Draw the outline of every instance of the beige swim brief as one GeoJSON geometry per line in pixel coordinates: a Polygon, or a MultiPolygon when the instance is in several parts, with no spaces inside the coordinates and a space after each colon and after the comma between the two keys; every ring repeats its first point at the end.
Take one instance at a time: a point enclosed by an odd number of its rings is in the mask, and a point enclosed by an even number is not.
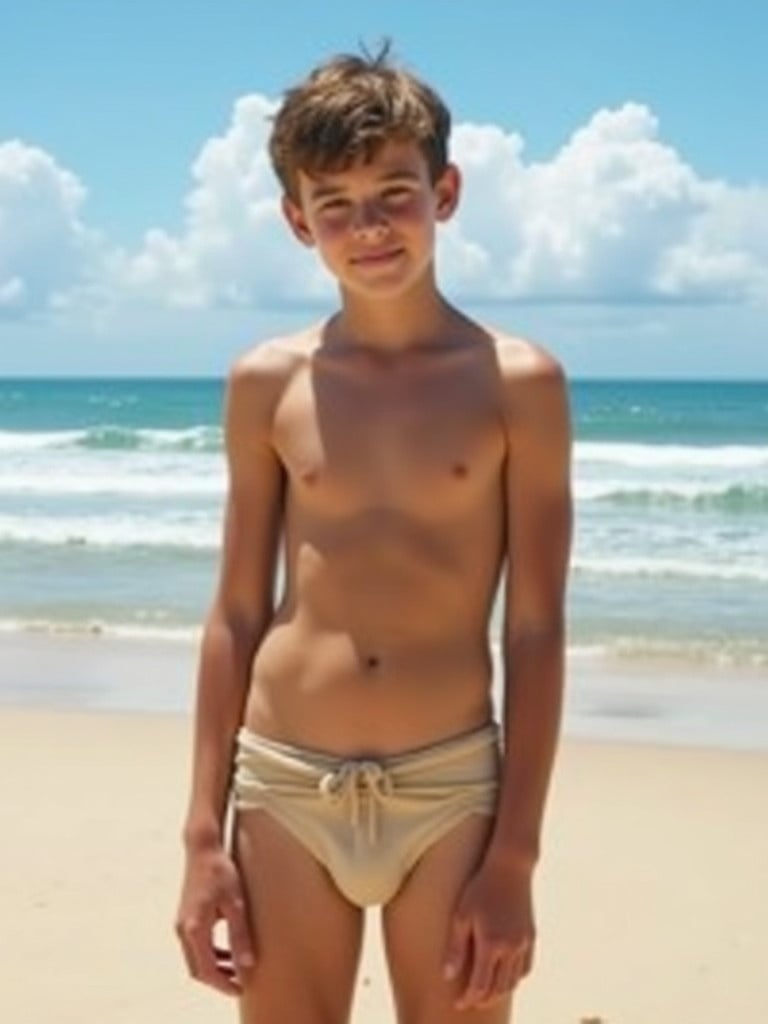
{"type": "Polygon", "coordinates": [[[500,765],[498,725],[491,723],[476,730],[412,751],[374,759],[346,759],[269,740],[242,727],[238,734],[233,787],[234,804],[238,811],[262,808],[298,839],[329,872],[339,890],[353,903],[361,907],[385,903],[396,893],[406,876],[427,849],[470,814],[494,814],[500,765]]]}

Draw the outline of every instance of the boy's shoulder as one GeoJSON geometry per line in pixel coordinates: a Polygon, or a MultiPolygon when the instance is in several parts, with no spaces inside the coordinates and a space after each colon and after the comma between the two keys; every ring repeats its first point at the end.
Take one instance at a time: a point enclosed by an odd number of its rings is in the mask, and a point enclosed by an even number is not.
{"type": "Polygon", "coordinates": [[[272,422],[280,401],[293,377],[309,359],[313,345],[311,329],[294,334],[274,337],[256,343],[241,352],[230,365],[226,387],[227,395],[227,417],[230,422],[239,424],[238,430],[254,430],[271,432],[272,422]]]}
{"type": "Polygon", "coordinates": [[[527,338],[484,325],[485,333],[491,344],[495,360],[495,372],[498,376],[502,414],[508,428],[516,432],[538,431],[542,423],[547,433],[554,424],[568,424],[568,386],[564,370],[558,359],[544,346],[527,338]]]}
{"type": "Polygon", "coordinates": [[[278,383],[293,374],[298,368],[306,363],[317,344],[317,332],[311,328],[293,334],[276,336],[255,343],[240,353],[231,365],[229,373],[230,382],[234,383],[247,381],[269,383],[278,383]]]}
{"type": "Polygon", "coordinates": [[[563,376],[563,368],[555,356],[546,348],[540,344],[518,334],[514,334],[488,325],[482,325],[482,329],[492,345],[499,372],[505,380],[518,381],[543,379],[563,376]]]}
{"type": "Polygon", "coordinates": [[[558,390],[562,391],[566,386],[565,372],[559,360],[544,346],[525,337],[483,323],[480,327],[491,346],[497,372],[506,394],[516,396],[522,393],[558,390]]]}
{"type": "Polygon", "coordinates": [[[309,328],[292,334],[277,336],[256,342],[240,353],[230,365],[228,377],[228,389],[231,394],[246,393],[263,401],[272,397],[276,400],[295,374],[310,361],[312,352],[318,343],[316,328],[309,328]]]}

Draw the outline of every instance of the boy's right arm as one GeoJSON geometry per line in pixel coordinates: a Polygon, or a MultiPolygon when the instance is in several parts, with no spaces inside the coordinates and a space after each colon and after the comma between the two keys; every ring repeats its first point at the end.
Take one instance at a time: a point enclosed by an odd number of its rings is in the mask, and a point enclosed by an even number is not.
{"type": "Polygon", "coordinates": [[[176,927],[191,976],[230,994],[237,994],[239,970],[252,954],[239,878],[225,847],[223,835],[236,734],[243,718],[253,656],[273,614],[273,590],[283,504],[283,470],[271,443],[271,427],[274,409],[284,378],[284,362],[265,346],[238,360],[229,376],[225,414],[225,439],[229,479],[220,574],[216,594],[206,621],[200,651],[195,718],[191,795],[184,830],[186,869],[176,927]],[[222,918],[228,923],[231,955],[217,962],[212,941],[213,926],[222,918]]]}

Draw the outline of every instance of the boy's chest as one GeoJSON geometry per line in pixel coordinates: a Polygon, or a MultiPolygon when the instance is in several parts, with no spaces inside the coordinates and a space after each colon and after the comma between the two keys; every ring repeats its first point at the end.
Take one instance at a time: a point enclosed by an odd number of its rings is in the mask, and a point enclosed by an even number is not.
{"type": "Polygon", "coordinates": [[[471,375],[447,372],[433,376],[393,374],[363,378],[353,375],[301,375],[285,393],[275,416],[275,443],[296,498],[319,512],[348,514],[377,505],[411,514],[450,515],[465,507],[498,478],[506,449],[502,421],[493,387],[471,375]]]}

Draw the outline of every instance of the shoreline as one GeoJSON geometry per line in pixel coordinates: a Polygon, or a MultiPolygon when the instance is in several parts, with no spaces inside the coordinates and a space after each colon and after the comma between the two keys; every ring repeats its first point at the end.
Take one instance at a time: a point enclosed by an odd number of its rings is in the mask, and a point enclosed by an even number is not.
{"type": "MultiPolygon", "coordinates": [[[[747,666],[705,665],[658,658],[621,658],[569,650],[562,733],[567,738],[680,746],[768,751],[768,681],[763,670],[747,666]]],[[[190,714],[193,706],[198,652],[197,638],[116,637],[108,634],[95,635],[6,633],[0,645],[0,709],[25,708],[51,711],[190,714]]],[[[500,649],[493,645],[493,694],[497,713],[500,706],[503,674],[500,649]]]]}

